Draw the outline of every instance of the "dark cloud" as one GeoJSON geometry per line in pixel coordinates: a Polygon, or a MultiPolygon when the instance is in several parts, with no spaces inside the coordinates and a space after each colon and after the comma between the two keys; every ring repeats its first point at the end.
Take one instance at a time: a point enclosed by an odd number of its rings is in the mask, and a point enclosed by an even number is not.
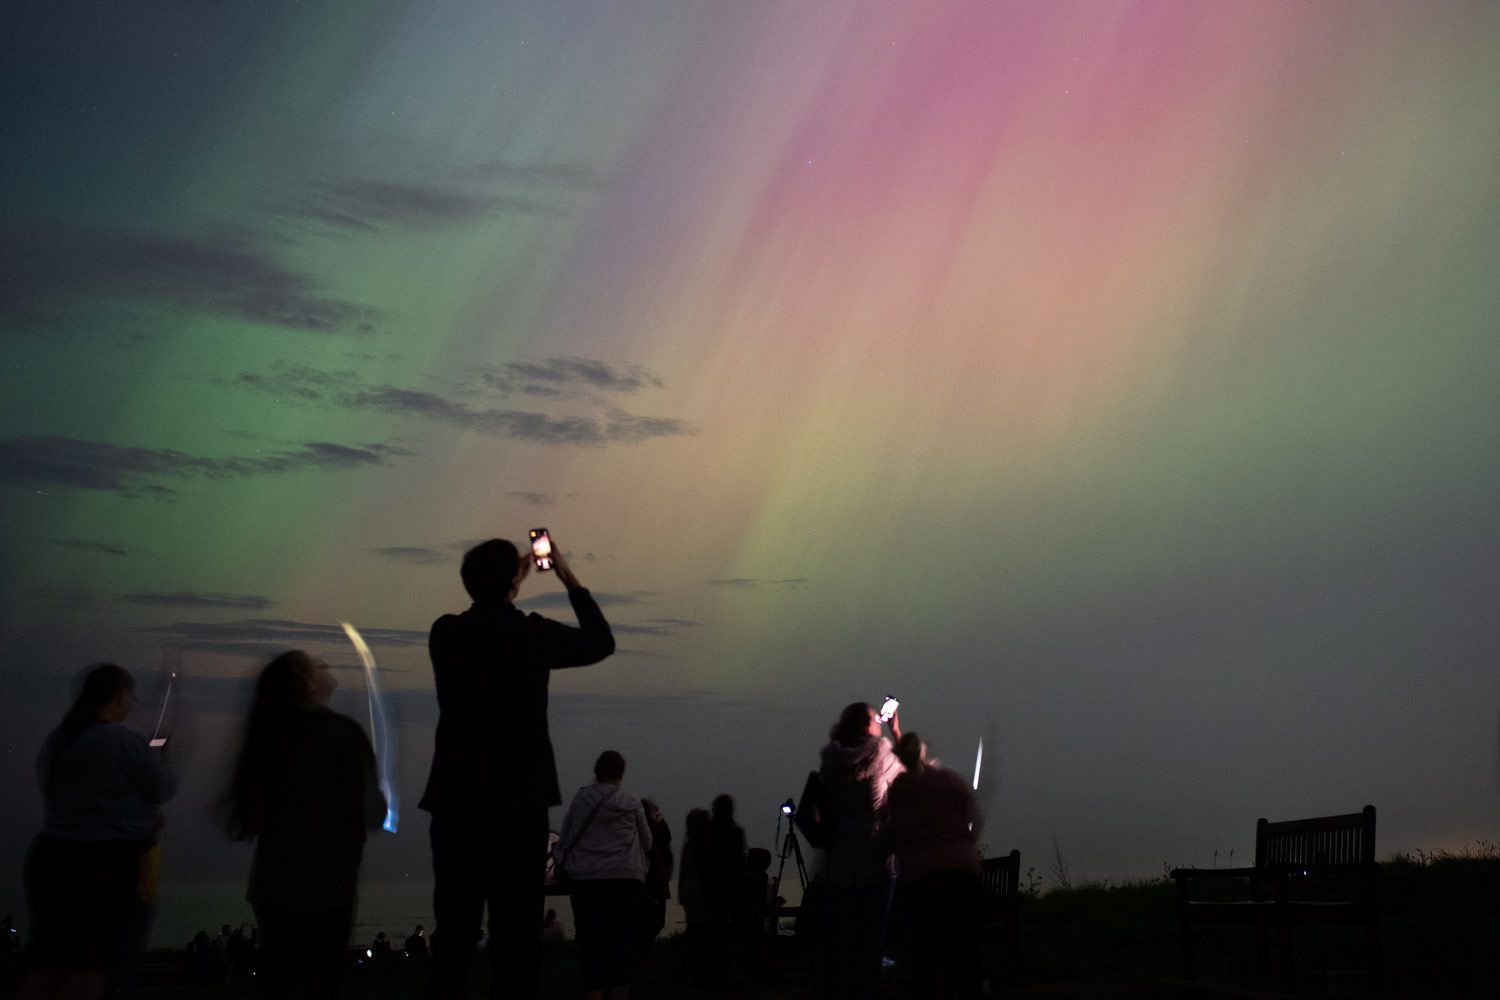
{"type": "Polygon", "coordinates": [[[213,383],[225,386],[249,389],[284,398],[298,399],[310,402],[323,401],[332,390],[358,384],[357,376],[350,370],[329,371],[303,366],[290,366],[277,364],[265,373],[242,371],[231,378],[215,378],[213,383]]]}
{"type": "Polygon", "coordinates": [[[546,493],[526,491],[506,491],[505,495],[512,498],[517,499],[534,506],[546,506],[556,503],[556,497],[546,493]]]}
{"type": "Polygon", "coordinates": [[[540,164],[520,164],[509,162],[494,161],[469,168],[467,172],[473,176],[499,180],[513,185],[532,187],[560,187],[574,189],[596,189],[605,186],[604,177],[595,169],[585,166],[558,163],[540,164]]]}
{"type": "Polygon", "coordinates": [[[43,436],[0,439],[0,483],[33,488],[53,486],[109,492],[130,496],[168,496],[174,491],[158,479],[225,479],[267,474],[282,474],[309,468],[347,468],[383,464],[382,456],[373,450],[325,442],[308,442],[293,449],[255,457],[209,458],[171,449],[139,448],[71,438],[43,436]]]}
{"type": "Polygon", "coordinates": [[[127,556],[131,554],[128,549],[98,540],[80,539],[51,538],[47,541],[53,545],[73,549],[80,551],[117,556],[127,556]]]}
{"type": "Polygon", "coordinates": [[[558,214],[554,208],[531,198],[474,190],[428,182],[350,178],[310,183],[304,190],[269,205],[275,212],[336,229],[362,233],[373,233],[392,228],[417,229],[439,229],[468,223],[502,211],[530,214],[558,214]]]}
{"type": "Polygon", "coordinates": [[[808,578],[800,577],[798,578],[776,578],[766,579],[744,578],[728,578],[706,580],[707,585],[726,589],[782,591],[799,588],[808,582],[808,578]]]}
{"type": "Polygon", "coordinates": [[[16,320],[43,320],[91,301],[127,307],[144,304],[171,311],[228,316],[256,323],[324,333],[371,332],[377,311],[363,305],[323,295],[313,278],[279,263],[257,242],[242,235],[207,238],[144,232],[123,232],[52,224],[12,223],[0,257],[0,315],[16,320]]]}
{"type": "MultiPolygon", "coordinates": [[[[640,604],[661,596],[660,592],[650,591],[612,592],[590,591],[596,602],[602,607],[640,604]]],[[[571,608],[571,602],[565,592],[551,591],[517,600],[518,605],[529,609],[552,608],[571,608]]]]}
{"type": "MultiPolygon", "coordinates": [[[[332,645],[341,647],[349,643],[340,625],[298,622],[294,620],[250,618],[221,623],[199,622],[181,622],[138,629],[164,638],[187,650],[258,656],[289,648],[332,645]]],[[[360,627],[359,632],[371,646],[418,646],[427,643],[427,631],[360,627]]]]}
{"type": "Polygon", "coordinates": [[[275,601],[261,595],[245,595],[211,592],[180,591],[171,593],[141,592],[119,595],[121,601],[142,606],[184,608],[205,608],[250,611],[264,610],[275,605],[275,601]]]}
{"type": "Polygon", "coordinates": [[[448,564],[452,562],[452,556],[435,549],[422,547],[394,546],[388,547],[374,548],[370,550],[376,554],[394,561],[417,565],[425,565],[448,564]]]}
{"type": "Polygon", "coordinates": [[[650,619],[635,623],[620,624],[612,623],[611,628],[615,633],[626,634],[657,635],[663,636],[679,634],[680,632],[701,626],[700,622],[682,619],[664,618],[662,619],[650,619]]]}
{"type": "Polygon", "coordinates": [[[664,384],[661,378],[643,367],[633,365],[617,367],[596,360],[578,357],[547,358],[541,361],[511,362],[483,371],[480,376],[490,386],[504,390],[519,389],[537,394],[554,393],[564,386],[580,386],[608,392],[632,393],[649,388],[661,388],[664,384]]]}

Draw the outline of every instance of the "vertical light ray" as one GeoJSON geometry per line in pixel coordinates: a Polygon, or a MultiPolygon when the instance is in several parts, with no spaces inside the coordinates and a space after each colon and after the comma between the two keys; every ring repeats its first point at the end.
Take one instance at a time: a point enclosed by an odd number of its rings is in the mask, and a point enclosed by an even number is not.
{"type": "Polygon", "coordinates": [[[390,723],[387,704],[379,688],[374,658],[369,648],[356,628],[348,622],[340,622],[342,627],[354,646],[364,668],[371,737],[376,756],[378,784],[387,801],[387,812],[383,827],[387,832],[397,833],[399,818],[398,795],[394,780],[395,762],[395,733],[390,723]]]}

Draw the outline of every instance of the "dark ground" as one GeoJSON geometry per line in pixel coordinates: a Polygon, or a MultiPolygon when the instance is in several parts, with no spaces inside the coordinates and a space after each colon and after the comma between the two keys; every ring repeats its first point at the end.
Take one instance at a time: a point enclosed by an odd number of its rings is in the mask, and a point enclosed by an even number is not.
{"type": "MultiPolygon", "coordinates": [[[[1021,917],[1022,963],[1017,971],[999,963],[988,995],[1033,998],[1271,997],[1280,995],[1275,977],[1257,969],[1250,928],[1206,926],[1198,936],[1201,977],[1196,983],[1181,982],[1173,885],[1160,879],[1121,885],[1091,885],[1024,898],[1021,917]]],[[[1462,854],[1387,859],[1380,876],[1381,909],[1387,968],[1386,996],[1421,998],[1500,998],[1500,850],[1488,844],[1462,854]]],[[[691,987],[680,968],[681,939],[673,936],[657,943],[657,969],[634,985],[632,997],[814,998],[822,995],[808,973],[808,960],[791,936],[778,939],[761,972],[753,973],[741,961],[725,991],[708,995],[691,987]]],[[[1297,933],[1301,996],[1366,996],[1373,992],[1362,933],[1354,928],[1311,928],[1297,933]]],[[[371,999],[421,996],[426,963],[399,958],[351,969],[345,983],[345,997],[371,999]]],[[[252,997],[250,981],[196,987],[186,984],[177,954],[154,952],[143,977],[141,997],[252,997]]],[[[567,942],[547,949],[542,997],[573,998],[580,994],[574,946],[567,942]]],[[[906,952],[898,942],[887,949],[898,962],[883,978],[881,998],[913,995],[905,976],[906,952]]],[[[488,968],[479,961],[470,996],[488,995],[488,968]]]]}

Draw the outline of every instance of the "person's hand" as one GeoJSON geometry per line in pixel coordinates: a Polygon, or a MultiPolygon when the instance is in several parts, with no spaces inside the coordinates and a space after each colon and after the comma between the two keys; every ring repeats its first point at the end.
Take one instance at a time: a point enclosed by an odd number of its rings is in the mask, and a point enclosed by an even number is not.
{"type": "Polygon", "coordinates": [[[567,589],[572,590],[581,586],[564,557],[554,538],[552,545],[553,570],[567,589]]]}
{"type": "Polygon", "coordinates": [[[899,712],[893,712],[888,722],[890,730],[894,738],[899,741],[902,735],[901,728],[899,721],[899,712]]]}

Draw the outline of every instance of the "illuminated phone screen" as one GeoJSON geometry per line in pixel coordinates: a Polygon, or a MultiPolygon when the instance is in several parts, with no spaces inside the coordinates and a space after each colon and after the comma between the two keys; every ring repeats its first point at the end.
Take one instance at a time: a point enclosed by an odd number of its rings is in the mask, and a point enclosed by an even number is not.
{"type": "Polygon", "coordinates": [[[167,744],[168,738],[163,736],[150,739],[148,744],[150,748],[164,748],[167,744]]]}
{"type": "Polygon", "coordinates": [[[883,703],[879,715],[880,722],[885,722],[889,720],[899,708],[899,701],[893,697],[888,696],[883,703]]]}
{"type": "Polygon", "coordinates": [[[551,542],[547,530],[543,529],[532,529],[530,533],[532,552],[537,568],[541,570],[548,570],[553,566],[551,542]]]}

